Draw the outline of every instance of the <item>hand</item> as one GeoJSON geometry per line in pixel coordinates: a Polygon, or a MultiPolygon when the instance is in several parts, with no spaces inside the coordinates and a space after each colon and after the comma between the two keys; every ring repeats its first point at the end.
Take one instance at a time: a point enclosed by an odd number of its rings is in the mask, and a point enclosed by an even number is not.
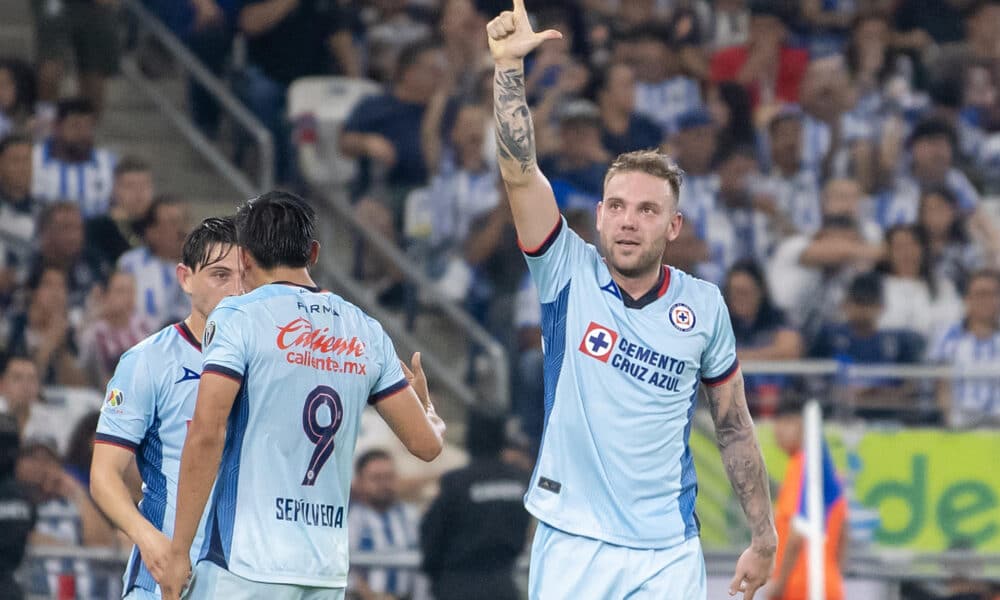
{"type": "Polygon", "coordinates": [[[179,600],[181,594],[184,590],[189,580],[191,572],[191,566],[188,551],[178,552],[176,548],[172,548],[168,560],[167,567],[162,575],[162,579],[158,580],[161,587],[162,596],[163,600],[179,600]]]}
{"type": "Polygon", "coordinates": [[[201,31],[217,24],[223,23],[223,14],[217,3],[213,0],[192,0],[192,4],[194,11],[194,30],[201,31]]]}
{"type": "Polygon", "coordinates": [[[365,139],[365,152],[367,156],[389,168],[393,167],[396,163],[397,157],[395,146],[386,137],[376,134],[370,134],[365,139]]]}
{"type": "Polygon", "coordinates": [[[759,549],[752,546],[743,552],[737,562],[735,575],[729,586],[729,596],[734,596],[738,591],[743,593],[744,600],[752,600],[757,590],[765,584],[773,569],[774,563],[774,549],[759,549]]]}
{"type": "Polygon", "coordinates": [[[140,533],[135,542],[139,549],[144,564],[158,583],[162,583],[166,574],[170,559],[171,541],[160,531],[150,525],[146,530],[140,533]]]}
{"type": "Polygon", "coordinates": [[[411,358],[412,370],[401,360],[400,363],[405,376],[409,384],[413,387],[425,410],[433,409],[430,399],[429,391],[426,376],[422,368],[420,352],[415,352],[411,358]]]}
{"type": "Polygon", "coordinates": [[[562,34],[554,30],[548,30],[538,33],[532,30],[524,4],[524,0],[513,0],[513,11],[504,11],[487,25],[488,40],[491,53],[496,63],[518,61],[522,59],[546,40],[562,38],[562,34]]]}

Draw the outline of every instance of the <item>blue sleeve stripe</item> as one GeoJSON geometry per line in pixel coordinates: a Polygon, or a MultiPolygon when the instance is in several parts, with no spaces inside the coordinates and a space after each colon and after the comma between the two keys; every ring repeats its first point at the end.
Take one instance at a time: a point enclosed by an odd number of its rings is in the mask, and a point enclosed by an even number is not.
{"type": "Polygon", "coordinates": [[[551,231],[540,245],[533,249],[525,248],[518,239],[518,244],[524,254],[530,257],[539,257],[545,254],[549,248],[553,245],[563,227],[563,218],[560,216],[557,222],[551,231]]]}
{"type": "Polygon", "coordinates": [[[135,452],[138,448],[139,444],[131,440],[108,434],[98,432],[95,435],[95,443],[101,443],[121,447],[130,451],[135,452]]]}
{"type": "Polygon", "coordinates": [[[203,366],[203,374],[208,373],[213,373],[233,380],[240,384],[243,380],[243,374],[237,371],[221,365],[211,364],[203,366]]]}
{"type": "Polygon", "coordinates": [[[720,374],[713,377],[702,378],[703,383],[708,386],[716,386],[726,382],[739,368],[739,362],[737,357],[730,367],[720,374]]]}
{"type": "Polygon", "coordinates": [[[391,396],[408,387],[410,383],[405,379],[404,379],[380,391],[375,393],[370,396],[368,402],[370,405],[374,405],[380,401],[391,396]]]}

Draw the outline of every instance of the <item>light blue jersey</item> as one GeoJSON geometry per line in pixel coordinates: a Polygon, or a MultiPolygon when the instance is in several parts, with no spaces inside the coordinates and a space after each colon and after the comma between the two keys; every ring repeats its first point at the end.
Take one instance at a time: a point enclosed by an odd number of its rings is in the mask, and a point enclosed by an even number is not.
{"type": "Polygon", "coordinates": [[[241,382],[229,419],[225,446],[210,509],[201,556],[240,577],[258,582],[334,588],[347,586],[348,552],[347,512],[354,450],[362,412],[367,406],[408,387],[392,343],[377,322],[335,294],[290,284],[276,283],[263,286],[246,295],[224,299],[208,319],[203,372],[219,374],[241,382]]]}
{"type": "MultiPolygon", "coordinates": [[[[193,417],[201,368],[201,346],[186,325],[179,323],[167,327],[136,345],[122,356],[108,387],[95,438],[96,443],[116,445],[134,452],[143,483],[143,498],[138,508],[143,516],[168,537],[172,537],[175,522],[177,489],[181,455],[189,421],[193,417]]],[[[143,563],[138,547],[133,547],[124,578],[124,593],[139,588],[159,597],[159,586],[143,563]]],[[[199,526],[196,540],[199,545],[203,536],[203,527],[199,526]]]]}
{"type": "Polygon", "coordinates": [[[545,357],[545,429],[537,466],[525,501],[527,509],[541,521],[565,532],[631,548],[657,549],[673,547],[699,534],[694,510],[697,487],[694,465],[688,442],[699,384],[721,384],[737,371],[734,334],[719,288],[673,268],[665,267],[659,285],[644,297],[633,301],[619,290],[597,250],[582,240],[561,221],[541,248],[525,253],[542,305],[542,329],[545,357]]]}

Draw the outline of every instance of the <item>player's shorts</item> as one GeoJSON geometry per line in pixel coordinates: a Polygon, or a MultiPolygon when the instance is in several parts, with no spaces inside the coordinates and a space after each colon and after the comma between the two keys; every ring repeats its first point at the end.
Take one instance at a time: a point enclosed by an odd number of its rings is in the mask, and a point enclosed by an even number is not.
{"type": "Polygon", "coordinates": [[[213,600],[217,599],[236,600],[344,600],[346,588],[327,588],[258,582],[240,577],[205,559],[195,566],[192,583],[183,600],[213,600]]]}
{"type": "Polygon", "coordinates": [[[614,545],[594,539],[570,534],[539,522],[532,545],[529,578],[529,600],[605,600],[616,599],[641,600],[705,600],[707,596],[705,565],[699,538],[693,537],[673,547],[662,549],[639,549],[614,545]]]}

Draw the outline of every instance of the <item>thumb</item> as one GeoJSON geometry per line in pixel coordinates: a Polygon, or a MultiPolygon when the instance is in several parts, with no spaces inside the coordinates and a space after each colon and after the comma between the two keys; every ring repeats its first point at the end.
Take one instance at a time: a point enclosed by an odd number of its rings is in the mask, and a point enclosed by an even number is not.
{"type": "Polygon", "coordinates": [[[544,31],[536,33],[535,38],[540,42],[548,40],[562,39],[563,37],[562,33],[554,29],[549,29],[544,31]]]}
{"type": "Polygon", "coordinates": [[[413,367],[414,371],[419,374],[423,372],[421,361],[421,352],[415,352],[411,360],[413,367]]]}
{"type": "Polygon", "coordinates": [[[729,585],[728,591],[730,596],[735,596],[738,591],[741,591],[740,587],[744,578],[744,575],[742,571],[738,570],[729,585]]]}

